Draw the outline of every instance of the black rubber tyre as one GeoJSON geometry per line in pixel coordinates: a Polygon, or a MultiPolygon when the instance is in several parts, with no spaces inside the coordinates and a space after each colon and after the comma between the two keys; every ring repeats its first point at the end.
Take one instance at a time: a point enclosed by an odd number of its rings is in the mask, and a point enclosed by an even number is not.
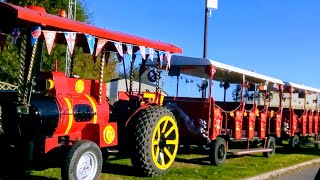
{"type": "Polygon", "coordinates": [[[98,145],[93,142],[81,140],[81,141],[76,142],[71,148],[67,156],[66,160],[61,169],[61,173],[62,179],[69,180],[76,180],[80,179],[85,180],[98,179],[100,175],[102,168],[102,154],[100,149],[98,145]]]}
{"type": "Polygon", "coordinates": [[[224,138],[218,137],[217,139],[210,142],[209,157],[210,163],[213,165],[217,166],[221,165],[225,161],[227,152],[226,151],[226,142],[224,138]]]}
{"type": "Polygon", "coordinates": [[[299,136],[298,135],[294,135],[294,136],[290,138],[289,145],[289,146],[291,149],[295,149],[298,148],[299,140],[299,136]]]}
{"type": "Polygon", "coordinates": [[[267,148],[269,148],[273,150],[270,152],[265,152],[264,151],[263,156],[269,158],[273,156],[275,154],[276,142],[275,138],[271,136],[269,136],[267,142],[267,148]]]}
{"type": "Polygon", "coordinates": [[[140,175],[144,176],[153,177],[162,175],[167,172],[169,168],[173,162],[176,156],[178,148],[179,142],[178,127],[175,118],[171,112],[167,108],[156,106],[151,106],[147,108],[140,111],[137,115],[135,120],[133,124],[133,141],[132,146],[131,161],[133,165],[137,170],[140,175]]]}

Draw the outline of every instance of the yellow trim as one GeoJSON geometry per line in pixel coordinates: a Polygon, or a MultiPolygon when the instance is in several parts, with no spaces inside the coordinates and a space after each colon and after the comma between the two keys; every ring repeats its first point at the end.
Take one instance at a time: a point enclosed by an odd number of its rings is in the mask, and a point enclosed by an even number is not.
{"type": "Polygon", "coordinates": [[[178,127],[176,121],[170,116],[163,116],[158,122],[155,127],[153,131],[151,145],[152,157],[153,161],[157,168],[164,170],[169,168],[173,162],[176,156],[178,148],[179,141],[178,127]],[[159,141],[161,136],[167,138],[166,140],[166,145],[163,150],[163,151],[160,152],[159,141]],[[172,153],[168,148],[168,144],[171,148],[173,146],[174,148],[172,153]],[[173,132],[174,134],[173,139],[168,138],[173,132]],[[169,161],[165,162],[165,155],[169,161]],[[169,127],[171,128],[166,128],[169,127]]]}
{"type": "Polygon", "coordinates": [[[104,140],[107,144],[110,144],[114,141],[115,137],[115,132],[114,128],[110,125],[109,125],[105,127],[103,132],[103,136],[104,140]]]}
{"type": "Polygon", "coordinates": [[[52,90],[54,87],[54,81],[52,79],[48,79],[47,82],[47,90],[52,90]]]}
{"type": "Polygon", "coordinates": [[[82,93],[84,90],[84,82],[82,80],[78,80],[75,85],[75,89],[77,93],[82,93]]]}
{"type": "Polygon", "coordinates": [[[68,125],[66,130],[64,134],[68,134],[72,126],[73,120],[73,112],[71,104],[68,98],[64,98],[65,101],[68,107],[68,111],[69,115],[68,113],[69,118],[68,125]]]}
{"type": "Polygon", "coordinates": [[[85,94],[86,98],[87,97],[91,104],[94,112],[93,121],[94,124],[98,123],[97,122],[97,108],[95,103],[91,97],[89,95],[85,94]]]}

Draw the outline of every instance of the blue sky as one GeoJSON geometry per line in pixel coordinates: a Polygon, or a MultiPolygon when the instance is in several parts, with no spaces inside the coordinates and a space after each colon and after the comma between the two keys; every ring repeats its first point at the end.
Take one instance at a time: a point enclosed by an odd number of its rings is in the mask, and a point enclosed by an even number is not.
{"type": "MultiPolygon", "coordinates": [[[[208,58],[249,70],[254,70],[265,75],[314,87],[320,88],[320,10],[320,0],[219,0],[219,9],[213,12],[212,16],[209,20],[208,43],[208,58]]],[[[150,1],[145,0],[125,1],[86,0],[85,2],[95,25],[156,40],[160,40],[172,43],[179,46],[184,50],[183,55],[189,56],[202,57],[203,48],[204,0],[192,1],[172,0],[150,1]]],[[[174,86],[175,81],[169,80],[168,86],[174,86]]],[[[191,88],[196,89],[195,83],[191,88]]]]}

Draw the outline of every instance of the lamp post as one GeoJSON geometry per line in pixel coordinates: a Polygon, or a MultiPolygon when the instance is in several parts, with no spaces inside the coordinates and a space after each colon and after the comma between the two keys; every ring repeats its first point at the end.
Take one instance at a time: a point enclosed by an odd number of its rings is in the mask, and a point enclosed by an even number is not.
{"type": "Polygon", "coordinates": [[[217,9],[218,7],[218,0],[206,0],[205,3],[205,13],[204,30],[204,41],[203,54],[203,58],[207,58],[207,41],[208,25],[208,19],[209,13],[211,17],[211,10],[213,9],[217,9]]]}
{"type": "Polygon", "coordinates": [[[208,4],[208,0],[206,0],[205,3],[205,13],[204,28],[204,39],[203,54],[203,58],[207,58],[207,34],[208,28],[207,23],[208,25],[208,19],[209,9],[207,5],[208,4]]]}

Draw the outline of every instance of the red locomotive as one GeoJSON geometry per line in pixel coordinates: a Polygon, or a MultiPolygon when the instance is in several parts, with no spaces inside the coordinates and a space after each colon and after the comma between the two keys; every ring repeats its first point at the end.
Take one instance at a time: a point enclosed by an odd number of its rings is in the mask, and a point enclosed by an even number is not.
{"type": "MultiPolygon", "coordinates": [[[[179,47],[163,42],[155,41],[100,28],[73,20],[49,14],[42,7],[21,7],[6,3],[0,3],[0,33],[6,36],[11,35],[13,30],[20,33],[16,37],[19,50],[19,79],[18,90],[13,92],[4,91],[0,93],[2,143],[14,148],[23,165],[42,165],[41,161],[47,161],[61,158],[62,178],[67,179],[97,179],[102,169],[103,160],[101,148],[110,147],[125,150],[131,155],[132,163],[143,175],[150,176],[160,175],[167,171],[175,158],[178,146],[178,130],[173,114],[167,109],[160,106],[163,99],[162,91],[157,84],[157,92],[133,92],[132,88],[124,94],[123,98],[113,106],[109,105],[106,95],[106,84],[103,80],[104,68],[107,60],[107,55],[113,52],[119,54],[119,60],[123,60],[126,53],[132,56],[140,50],[141,54],[145,52],[145,48],[149,48],[159,64],[165,54],[169,59],[171,53],[181,53],[182,51],[179,47]],[[89,80],[78,78],[71,72],[66,74],[62,72],[41,72],[40,67],[43,54],[42,50],[45,43],[52,43],[52,39],[55,43],[68,44],[68,49],[71,54],[75,46],[90,49],[92,55],[102,53],[100,80],[89,80]],[[51,33],[49,37],[46,33],[51,33]],[[49,157],[54,154],[54,158],[49,157]]],[[[161,77],[157,73],[157,83],[161,77]]],[[[144,57],[142,64],[146,61],[144,57]]]]}

